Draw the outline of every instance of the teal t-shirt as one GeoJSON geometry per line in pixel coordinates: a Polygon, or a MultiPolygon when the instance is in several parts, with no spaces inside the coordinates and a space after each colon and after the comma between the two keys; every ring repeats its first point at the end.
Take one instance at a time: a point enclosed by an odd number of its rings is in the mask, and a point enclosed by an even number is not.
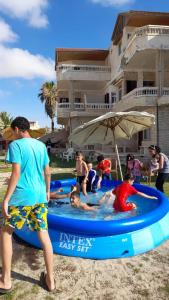
{"type": "Polygon", "coordinates": [[[6,159],[8,162],[15,163],[19,164],[21,169],[20,177],[17,184],[16,188],[9,201],[9,205],[16,206],[32,206],[38,204],[47,202],[46,193],[46,188],[45,181],[43,173],[45,167],[49,164],[49,160],[47,152],[46,147],[43,143],[35,139],[31,138],[23,138],[14,141],[10,144],[8,150],[6,159]]]}

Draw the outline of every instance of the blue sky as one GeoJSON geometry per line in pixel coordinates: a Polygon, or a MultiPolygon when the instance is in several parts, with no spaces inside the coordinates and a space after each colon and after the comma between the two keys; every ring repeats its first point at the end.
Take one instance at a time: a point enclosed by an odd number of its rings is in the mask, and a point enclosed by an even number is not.
{"type": "Polygon", "coordinates": [[[40,88],[44,81],[55,80],[54,64],[55,48],[73,47],[76,48],[108,48],[116,19],[119,12],[130,10],[169,11],[169,1],[163,0],[141,0],[44,0],[0,0],[0,111],[6,111],[13,116],[22,115],[26,117],[30,120],[38,120],[41,126],[45,126],[51,124],[44,112],[44,108],[37,96],[40,88]]]}

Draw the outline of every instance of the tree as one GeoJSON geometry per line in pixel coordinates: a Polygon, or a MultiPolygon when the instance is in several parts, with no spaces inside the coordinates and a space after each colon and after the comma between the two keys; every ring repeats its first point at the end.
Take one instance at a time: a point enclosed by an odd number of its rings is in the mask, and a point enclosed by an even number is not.
{"type": "Polygon", "coordinates": [[[12,123],[13,119],[7,112],[0,112],[0,129],[2,130],[8,127],[10,127],[11,123],[12,123]]]}
{"type": "Polygon", "coordinates": [[[38,96],[43,104],[44,102],[45,107],[45,111],[47,115],[51,118],[51,130],[54,131],[54,119],[56,115],[56,101],[57,97],[56,92],[56,86],[53,81],[50,82],[45,82],[42,86],[38,95],[38,96]]]}

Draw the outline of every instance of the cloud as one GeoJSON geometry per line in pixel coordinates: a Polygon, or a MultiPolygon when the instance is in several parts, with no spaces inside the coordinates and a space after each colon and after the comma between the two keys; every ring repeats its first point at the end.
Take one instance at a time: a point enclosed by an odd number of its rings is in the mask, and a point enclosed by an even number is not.
{"type": "Polygon", "coordinates": [[[10,96],[12,94],[11,91],[7,91],[7,90],[0,89],[0,99],[3,98],[10,96]]]}
{"type": "Polygon", "coordinates": [[[18,35],[13,32],[11,28],[4,20],[0,19],[0,43],[9,42],[14,42],[18,39],[18,35]]]}
{"type": "Polygon", "coordinates": [[[89,0],[95,4],[100,4],[104,6],[120,6],[133,3],[135,1],[133,0],[89,0]]]}
{"type": "Polygon", "coordinates": [[[48,24],[48,19],[44,11],[47,8],[48,4],[48,0],[0,0],[0,11],[8,15],[9,16],[15,17],[19,19],[23,19],[27,20],[29,25],[33,27],[42,28],[47,26],[48,24]]]}
{"type": "Polygon", "coordinates": [[[40,55],[34,55],[32,54],[28,51],[23,49],[17,48],[9,48],[5,47],[2,45],[0,45],[0,78],[22,78],[26,79],[43,78],[49,80],[54,80],[55,78],[54,65],[54,61],[50,60],[52,59],[47,59],[40,55]]]}
{"type": "MultiPolygon", "coordinates": [[[[4,20],[0,19],[0,78],[21,78],[26,79],[43,78],[49,80],[55,79],[54,65],[54,61],[46,58],[39,54],[35,55],[31,54],[28,50],[26,50],[19,48],[11,48],[4,43],[15,42],[19,39],[17,34],[13,32],[11,28],[4,20]]],[[[0,90],[0,96],[2,96],[2,92],[0,90]]]]}

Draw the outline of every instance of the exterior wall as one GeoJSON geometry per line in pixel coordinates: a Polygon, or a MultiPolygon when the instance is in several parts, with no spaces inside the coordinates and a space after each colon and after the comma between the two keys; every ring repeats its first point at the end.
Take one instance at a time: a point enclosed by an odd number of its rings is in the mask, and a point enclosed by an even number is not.
{"type": "Polygon", "coordinates": [[[36,130],[40,128],[39,123],[38,125],[38,121],[29,121],[30,123],[30,129],[32,130],[36,130]]]}
{"type": "Polygon", "coordinates": [[[159,145],[164,153],[168,155],[169,155],[169,105],[163,105],[159,107],[159,145]]]}

